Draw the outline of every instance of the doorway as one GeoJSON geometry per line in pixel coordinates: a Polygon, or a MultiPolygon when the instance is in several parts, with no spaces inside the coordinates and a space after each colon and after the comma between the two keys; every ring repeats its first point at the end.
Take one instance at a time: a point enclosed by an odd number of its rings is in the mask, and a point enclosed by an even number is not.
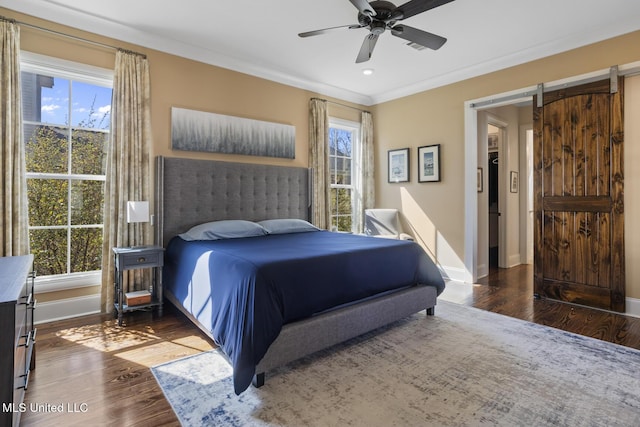
{"type": "Polygon", "coordinates": [[[488,234],[488,260],[489,270],[494,269],[499,267],[499,248],[500,234],[499,219],[500,215],[499,206],[499,158],[499,143],[501,132],[500,128],[489,123],[487,126],[487,133],[488,159],[487,163],[488,179],[488,225],[489,229],[488,234]]]}
{"type": "Polygon", "coordinates": [[[478,113],[477,140],[477,163],[478,173],[483,182],[478,188],[477,197],[477,278],[484,277],[497,268],[509,268],[522,263],[521,241],[526,237],[524,219],[519,217],[526,211],[520,207],[521,191],[518,186],[511,186],[510,179],[517,178],[522,164],[526,162],[519,159],[527,152],[521,145],[519,132],[521,119],[528,111],[531,118],[531,108],[510,105],[486,110],[478,113]]]}

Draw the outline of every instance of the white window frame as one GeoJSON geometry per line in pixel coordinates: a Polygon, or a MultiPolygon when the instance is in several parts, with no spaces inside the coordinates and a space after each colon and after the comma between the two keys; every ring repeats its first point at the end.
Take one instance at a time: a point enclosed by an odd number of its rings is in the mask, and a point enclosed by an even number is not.
{"type": "MultiPolygon", "coordinates": [[[[113,70],[106,69],[25,51],[21,51],[21,71],[39,74],[50,75],[71,80],[109,88],[113,88],[113,70]]],[[[35,284],[36,292],[49,292],[95,286],[100,286],[102,281],[102,270],[97,271],[73,273],[40,277],[36,277],[35,284]]],[[[50,178],[63,179],[88,179],[105,181],[104,176],[93,176],[68,174],[61,178],[59,174],[50,178]]],[[[27,177],[47,178],[49,174],[35,173],[28,173],[27,177]]],[[[45,229],[54,227],[41,227],[45,229]]]]}
{"type": "MultiPolygon", "coordinates": [[[[329,182],[331,189],[342,189],[346,188],[351,190],[351,215],[352,219],[351,224],[351,232],[356,232],[355,209],[357,201],[355,196],[361,193],[362,184],[360,181],[359,174],[355,172],[360,170],[360,160],[357,155],[361,143],[360,128],[360,123],[353,121],[331,117],[329,119],[329,128],[335,128],[348,131],[352,133],[351,162],[351,185],[339,184],[334,184],[329,182]]],[[[329,216],[330,222],[335,215],[332,210],[329,216]]],[[[330,159],[333,157],[330,154],[330,159]]]]}

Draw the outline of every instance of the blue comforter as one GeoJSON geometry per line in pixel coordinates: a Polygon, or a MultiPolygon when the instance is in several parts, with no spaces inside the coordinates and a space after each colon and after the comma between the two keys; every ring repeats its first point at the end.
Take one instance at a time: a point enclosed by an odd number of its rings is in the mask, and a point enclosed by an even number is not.
{"type": "Polygon", "coordinates": [[[444,282],[437,268],[419,245],[409,241],[392,240],[323,231],[316,231],[235,239],[204,241],[186,241],[178,237],[172,239],[167,248],[165,263],[165,286],[202,325],[209,329],[216,342],[228,356],[233,367],[235,393],[239,394],[248,388],[255,373],[255,368],[279,333],[284,324],[308,317],[325,310],[383,292],[416,284],[435,286],[439,294],[444,288],[444,282]]]}

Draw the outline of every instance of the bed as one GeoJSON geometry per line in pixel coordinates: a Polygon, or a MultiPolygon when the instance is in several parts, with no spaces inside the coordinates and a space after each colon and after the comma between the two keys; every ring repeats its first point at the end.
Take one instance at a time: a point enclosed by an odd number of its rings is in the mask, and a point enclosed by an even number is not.
{"type": "Polygon", "coordinates": [[[416,243],[317,230],[309,224],[310,189],[309,172],[306,168],[260,165],[214,161],[157,157],[156,207],[158,243],[166,247],[164,281],[165,297],[220,346],[234,368],[234,390],[238,395],[251,384],[263,385],[266,371],[423,310],[432,315],[437,298],[444,288],[444,281],[436,266],[416,243]],[[228,227],[235,228],[230,236],[228,227]]]}

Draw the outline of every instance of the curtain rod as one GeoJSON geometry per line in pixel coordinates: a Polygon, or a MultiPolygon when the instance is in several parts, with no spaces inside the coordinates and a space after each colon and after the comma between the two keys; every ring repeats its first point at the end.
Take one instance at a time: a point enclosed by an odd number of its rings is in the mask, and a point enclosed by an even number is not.
{"type": "Polygon", "coordinates": [[[343,107],[353,109],[362,112],[370,113],[370,111],[359,109],[359,108],[340,103],[323,99],[314,97],[310,99],[323,101],[331,104],[338,105],[343,107]]]}
{"type": "Polygon", "coordinates": [[[142,57],[146,58],[146,55],[140,53],[115,46],[104,43],[99,42],[76,36],[53,30],[24,22],[0,16],[0,20],[15,23],[21,26],[23,26],[59,36],[94,45],[100,47],[112,50],[121,51],[132,54],[138,55],[142,57]]]}

